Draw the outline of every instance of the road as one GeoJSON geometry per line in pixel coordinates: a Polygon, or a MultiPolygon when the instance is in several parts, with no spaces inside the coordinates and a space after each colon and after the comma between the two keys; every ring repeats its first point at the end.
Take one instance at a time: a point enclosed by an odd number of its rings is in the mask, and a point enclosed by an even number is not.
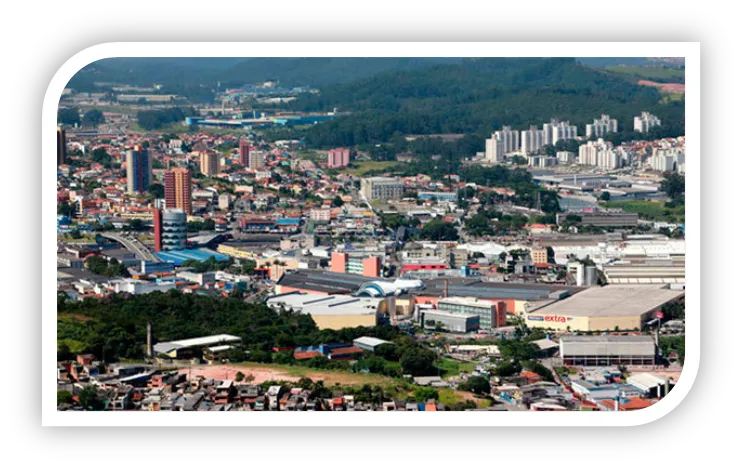
{"type": "Polygon", "coordinates": [[[101,233],[99,234],[103,237],[117,242],[123,245],[128,250],[136,255],[139,260],[154,261],[158,261],[157,257],[145,246],[138,239],[126,237],[115,233],[108,232],[101,233]]]}

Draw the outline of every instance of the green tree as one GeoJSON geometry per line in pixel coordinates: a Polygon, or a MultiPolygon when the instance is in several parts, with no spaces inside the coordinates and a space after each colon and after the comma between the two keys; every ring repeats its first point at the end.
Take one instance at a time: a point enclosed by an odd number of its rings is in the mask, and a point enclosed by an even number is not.
{"type": "Polygon", "coordinates": [[[683,200],[685,191],[685,180],[683,175],[672,172],[668,172],[664,174],[664,178],[661,184],[661,190],[667,194],[673,201],[679,201],[683,200]]]}
{"type": "Polygon", "coordinates": [[[59,390],[61,391],[57,391],[57,405],[66,404],[72,403],[73,401],[72,396],[73,396],[71,392],[64,390],[59,390]]]}
{"type": "Polygon", "coordinates": [[[97,109],[92,109],[84,113],[82,120],[82,124],[86,126],[92,126],[96,127],[105,122],[105,118],[104,117],[103,112],[97,109]]]}
{"type": "Polygon", "coordinates": [[[239,370],[235,376],[235,381],[238,382],[238,383],[243,381],[245,377],[245,374],[240,371],[239,370]]]}
{"type": "Polygon", "coordinates": [[[600,200],[605,201],[610,201],[611,197],[610,193],[606,191],[603,191],[600,196],[600,200]]]}
{"type": "Polygon", "coordinates": [[[491,389],[490,383],[485,377],[479,376],[473,376],[459,386],[459,389],[477,394],[485,395],[490,393],[491,389]]]}
{"type": "Polygon", "coordinates": [[[99,397],[97,387],[93,384],[82,389],[78,395],[79,402],[83,409],[87,411],[99,411],[103,409],[104,401],[99,397]]]}
{"type": "Polygon", "coordinates": [[[437,241],[453,241],[458,240],[459,236],[455,226],[451,223],[438,219],[433,219],[424,225],[420,233],[420,238],[437,241]]]}
{"type": "Polygon", "coordinates": [[[338,196],[335,196],[333,200],[332,201],[332,206],[335,207],[340,207],[344,205],[344,203],[342,199],[338,196]]]}
{"type": "Polygon", "coordinates": [[[147,190],[151,198],[155,199],[159,199],[164,198],[165,194],[164,185],[157,183],[153,183],[149,185],[147,190]]]}
{"type": "Polygon", "coordinates": [[[78,125],[81,123],[80,119],[79,110],[76,108],[61,108],[58,112],[58,122],[62,124],[69,125],[78,125]]]}

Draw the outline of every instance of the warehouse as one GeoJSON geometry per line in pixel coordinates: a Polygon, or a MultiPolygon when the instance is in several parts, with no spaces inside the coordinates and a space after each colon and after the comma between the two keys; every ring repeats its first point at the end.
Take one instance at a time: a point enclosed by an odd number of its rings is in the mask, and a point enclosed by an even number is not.
{"type": "Polygon", "coordinates": [[[590,331],[641,330],[645,323],[654,317],[654,313],[667,303],[678,300],[684,296],[684,290],[670,289],[668,285],[612,285],[590,288],[565,299],[525,313],[527,327],[559,330],[590,331]]]}
{"type": "Polygon", "coordinates": [[[154,350],[156,354],[166,356],[173,359],[185,359],[200,358],[202,355],[215,352],[219,352],[225,350],[220,346],[233,345],[239,345],[241,342],[241,338],[236,336],[224,334],[160,343],[154,344],[154,350]],[[209,348],[214,348],[210,351],[209,352],[209,348]]]}
{"type": "Polygon", "coordinates": [[[364,327],[372,327],[377,325],[379,316],[386,315],[389,307],[394,307],[394,298],[379,299],[354,297],[349,295],[303,294],[297,292],[270,297],[265,301],[268,306],[277,310],[282,308],[300,313],[309,314],[320,329],[329,329],[338,330],[343,328],[364,327]]]}
{"type": "Polygon", "coordinates": [[[365,277],[360,275],[341,273],[336,273],[323,270],[313,270],[301,269],[303,270],[289,271],[285,272],[276,284],[275,290],[277,294],[282,294],[293,292],[328,295],[337,294],[350,294],[357,291],[361,286],[368,282],[379,280],[375,277],[365,277]]]}
{"type": "Polygon", "coordinates": [[[648,335],[629,335],[625,336],[607,335],[599,336],[564,336],[560,338],[560,355],[565,365],[594,366],[627,365],[655,365],[656,349],[654,338],[648,335]]]}

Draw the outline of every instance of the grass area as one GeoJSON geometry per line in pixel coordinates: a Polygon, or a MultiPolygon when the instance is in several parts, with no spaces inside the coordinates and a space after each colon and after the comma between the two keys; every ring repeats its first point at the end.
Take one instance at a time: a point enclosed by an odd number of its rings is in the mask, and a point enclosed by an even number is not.
{"type": "Polygon", "coordinates": [[[399,163],[395,161],[356,161],[349,166],[342,170],[342,172],[355,176],[363,176],[368,173],[374,171],[383,171],[398,165],[399,163]]]}
{"type": "Polygon", "coordinates": [[[650,80],[660,79],[671,80],[684,80],[685,75],[683,70],[675,68],[661,67],[619,66],[608,66],[606,69],[612,72],[633,76],[650,80]]]}
{"type": "Polygon", "coordinates": [[[452,407],[458,404],[463,404],[466,399],[452,389],[444,388],[444,389],[438,389],[439,401],[446,406],[452,407]]]}
{"type": "Polygon", "coordinates": [[[620,208],[628,212],[637,213],[641,219],[657,221],[662,221],[672,223],[685,223],[685,209],[684,205],[680,205],[673,208],[668,208],[664,202],[658,201],[609,201],[600,203],[602,206],[608,208],[620,208]]]}
{"type": "Polygon", "coordinates": [[[682,101],[684,98],[684,93],[663,93],[663,96],[660,101],[661,104],[666,104],[678,101],[682,101]]]}
{"type": "Polygon", "coordinates": [[[83,352],[85,348],[85,343],[77,340],[71,339],[63,339],[58,341],[58,347],[63,344],[66,344],[69,350],[73,353],[78,354],[83,352]]]}
{"type": "Polygon", "coordinates": [[[474,364],[470,362],[463,362],[457,361],[452,359],[444,358],[437,363],[437,367],[442,370],[441,377],[446,378],[450,376],[457,376],[461,372],[466,372],[471,373],[473,370],[474,364]]]}

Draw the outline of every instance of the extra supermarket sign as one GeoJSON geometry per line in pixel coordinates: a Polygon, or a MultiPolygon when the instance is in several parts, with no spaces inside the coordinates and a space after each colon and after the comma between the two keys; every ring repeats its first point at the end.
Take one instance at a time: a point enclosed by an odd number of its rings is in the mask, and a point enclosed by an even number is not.
{"type": "Polygon", "coordinates": [[[528,318],[529,321],[557,322],[561,323],[565,323],[573,320],[573,317],[569,317],[554,315],[545,316],[539,315],[529,315],[528,318]]]}

